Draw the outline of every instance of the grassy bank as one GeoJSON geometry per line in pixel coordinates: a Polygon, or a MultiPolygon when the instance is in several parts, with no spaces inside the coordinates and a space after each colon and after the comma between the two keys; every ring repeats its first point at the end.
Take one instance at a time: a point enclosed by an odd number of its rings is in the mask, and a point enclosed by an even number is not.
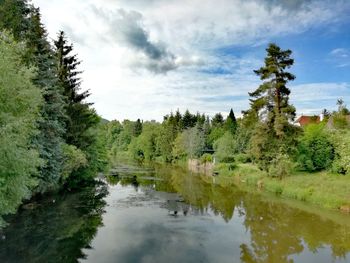
{"type": "Polygon", "coordinates": [[[254,190],[258,189],[264,191],[275,194],[284,198],[289,198],[309,203],[321,207],[330,209],[347,210],[350,208],[350,177],[333,174],[328,172],[308,173],[295,171],[291,176],[281,179],[272,178],[251,164],[238,164],[233,170],[231,165],[220,164],[216,166],[216,170],[219,174],[217,181],[222,184],[228,184],[232,183],[239,184],[243,184],[254,190]]]}

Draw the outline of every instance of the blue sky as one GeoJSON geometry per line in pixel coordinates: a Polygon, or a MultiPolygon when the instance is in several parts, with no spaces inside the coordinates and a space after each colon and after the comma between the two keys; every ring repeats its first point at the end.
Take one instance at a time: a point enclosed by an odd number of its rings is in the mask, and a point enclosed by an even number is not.
{"type": "Polygon", "coordinates": [[[248,92],[254,90],[261,82],[252,71],[263,65],[266,45],[270,42],[275,42],[283,48],[292,50],[295,64],[291,70],[298,78],[288,86],[292,89],[291,101],[297,108],[298,114],[317,114],[324,108],[334,111],[336,99],[342,97],[350,106],[350,1],[344,0],[215,0],[102,0],[98,1],[88,0],[33,0],[34,4],[41,8],[44,22],[47,26],[50,36],[54,37],[59,29],[63,29],[74,43],[76,52],[83,61],[83,89],[90,89],[93,94],[90,99],[103,117],[110,119],[154,119],[161,120],[163,115],[176,109],[198,111],[213,115],[217,112],[228,113],[232,106],[237,115],[249,107],[248,92]]]}

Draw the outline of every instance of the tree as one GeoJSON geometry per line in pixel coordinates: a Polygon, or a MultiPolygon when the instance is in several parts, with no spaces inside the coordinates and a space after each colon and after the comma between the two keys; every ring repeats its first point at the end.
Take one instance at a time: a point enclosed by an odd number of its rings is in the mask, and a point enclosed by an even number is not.
{"type": "Polygon", "coordinates": [[[26,51],[24,45],[16,43],[11,35],[0,31],[0,124],[0,226],[2,223],[1,216],[10,213],[14,213],[24,198],[29,198],[31,195],[31,191],[37,184],[37,180],[32,176],[37,173],[37,169],[41,164],[38,151],[33,146],[31,139],[37,131],[36,124],[42,99],[41,93],[39,88],[33,85],[31,80],[35,75],[35,69],[26,67],[23,62],[23,55],[26,51]]]}
{"type": "Polygon", "coordinates": [[[221,113],[217,113],[217,115],[216,113],[212,120],[212,122],[211,122],[213,127],[222,127],[222,126],[224,123],[224,119],[221,113]]]}
{"type": "Polygon", "coordinates": [[[141,161],[145,160],[147,161],[151,161],[155,159],[157,155],[156,139],[159,133],[160,124],[156,123],[148,122],[144,123],[144,124],[142,133],[137,137],[134,138],[129,146],[129,150],[134,158],[139,160],[141,161]]]}
{"type": "Polygon", "coordinates": [[[289,104],[289,100],[290,90],[285,86],[288,82],[295,79],[294,75],[285,70],[289,68],[293,65],[294,61],[291,57],[292,50],[283,50],[275,44],[270,44],[266,50],[267,54],[265,61],[265,65],[259,69],[254,71],[264,82],[253,92],[248,94],[252,97],[251,102],[251,109],[245,114],[252,119],[257,118],[258,124],[255,128],[250,141],[251,147],[251,153],[255,160],[260,164],[260,168],[267,169],[270,163],[278,156],[291,153],[294,149],[296,144],[296,139],[297,129],[289,123],[295,119],[295,108],[289,104]]]}
{"type": "Polygon", "coordinates": [[[229,114],[226,120],[225,125],[225,129],[231,132],[231,134],[235,134],[237,130],[237,121],[234,113],[232,109],[231,109],[229,114]]]}
{"type": "Polygon", "coordinates": [[[288,121],[293,121],[295,117],[295,108],[289,104],[289,99],[290,91],[286,86],[287,82],[294,80],[296,76],[284,70],[289,68],[294,64],[294,60],[290,57],[293,51],[289,50],[283,50],[275,44],[269,44],[268,48],[266,49],[267,53],[265,60],[265,65],[259,69],[254,71],[264,82],[253,92],[248,94],[252,97],[251,102],[251,108],[256,112],[262,115],[261,118],[273,128],[277,136],[280,137],[284,135],[284,130],[288,125],[288,121]]]}
{"type": "Polygon", "coordinates": [[[63,88],[63,92],[67,104],[66,109],[67,118],[66,121],[66,130],[65,139],[68,144],[73,145],[83,150],[87,148],[94,143],[95,138],[91,137],[88,131],[92,127],[96,126],[99,121],[98,117],[94,110],[90,108],[91,104],[84,101],[90,96],[89,91],[80,92],[81,81],[79,77],[80,73],[77,69],[81,62],[78,60],[77,55],[70,55],[73,50],[73,46],[68,44],[68,42],[63,31],[58,33],[58,39],[54,42],[56,50],[55,50],[57,62],[57,68],[59,83],[63,88]]]}
{"type": "Polygon", "coordinates": [[[139,137],[137,136],[141,135],[143,127],[142,123],[140,119],[137,119],[136,123],[135,121],[134,130],[134,136],[139,137]]]}
{"type": "Polygon", "coordinates": [[[196,115],[191,114],[189,111],[190,110],[186,110],[182,118],[182,128],[185,129],[191,128],[195,126],[197,121],[197,119],[196,115]]]}
{"type": "Polygon", "coordinates": [[[203,130],[201,129],[197,126],[194,127],[186,130],[179,134],[175,141],[173,151],[174,156],[179,159],[184,158],[182,157],[186,156],[190,158],[197,158],[201,156],[203,152],[203,150],[205,146],[205,139],[203,130]]]}
{"type": "Polygon", "coordinates": [[[349,115],[350,113],[350,112],[345,104],[344,100],[341,98],[337,100],[338,112],[339,114],[344,115],[349,115]]]}
{"type": "Polygon", "coordinates": [[[64,158],[63,153],[61,148],[63,144],[63,138],[65,131],[65,122],[66,118],[65,109],[65,102],[63,96],[63,91],[60,87],[55,69],[55,65],[54,54],[47,39],[47,33],[41,22],[41,16],[38,8],[31,7],[30,11],[28,32],[27,37],[27,46],[29,50],[26,56],[28,63],[34,64],[37,68],[37,74],[33,79],[33,83],[40,88],[44,99],[41,109],[41,117],[38,121],[39,133],[35,136],[34,141],[40,152],[40,156],[44,161],[44,165],[41,167],[39,176],[40,180],[36,191],[41,193],[58,188],[58,184],[61,176],[64,158]]]}
{"type": "Polygon", "coordinates": [[[233,136],[231,132],[229,131],[228,131],[220,138],[214,143],[215,155],[216,156],[218,161],[221,162],[230,162],[234,161],[234,157],[233,157],[235,149],[235,141],[233,136]]]}
{"type": "Polygon", "coordinates": [[[29,23],[28,16],[30,12],[27,1],[25,0],[16,0],[18,1],[10,0],[0,0],[0,28],[4,29],[11,30],[16,41],[21,41],[25,40],[28,33],[29,23]]]}

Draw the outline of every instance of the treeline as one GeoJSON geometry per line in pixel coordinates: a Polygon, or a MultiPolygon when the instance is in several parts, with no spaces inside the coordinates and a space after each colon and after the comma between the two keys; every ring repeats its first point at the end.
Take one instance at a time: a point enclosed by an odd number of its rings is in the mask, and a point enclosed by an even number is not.
{"type": "MultiPolygon", "coordinates": [[[[250,108],[242,113],[242,117],[237,119],[232,109],[226,119],[219,112],[212,119],[202,114],[193,114],[188,111],[182,114],[178,111],[165,116],[162,123],[124,120],[124,122],[112,121],[107,126],[107,147],[112,160],[124,155],[130,156],[140,161],[158,161],[172,163],[186,160],[190,158],[200,158],[203,162],[214,161],[224,163],[230,163],[230,167],[234,167],[237,162],[245,163],[250,162],[257,166],[271,176],[282,178],[295,170],[313,172],[327,169],[340,174],[350,174],[350,151],[349,112],[342,100],[338,101],[339,110],[330,114],[327,110],[323,111],[324,119],[320,122],[312,122],[304,128],[295,126],[296,110],[289,102],[290,91],[287,86],[288,82],[294,80],[295,76],[287,71],[295,62],[291,57],[292,51],[288,50],[283,50],[275,44],[270,44],[267,49],[267,54],[264,65],[260,69],[253,71],[262,79],[262,84],[254,91],[250,93],[250,108]]],[[[317,120],[318,115],[311,118],[317,120]]]]}
{"type": "Polygon", "coordinates": [[[217,145],[218,140],[226,135],[232,139],[236,132],[238,125],[233,110],[225,120],[221,113],[216,114],[212,120],[203,114],[191,114],[188,110],[182,115],[179,110],[174,113],[164,116],[164,121],[160,123],[154,121],[142,122],[138,120],[134,122],[126,120],[121,123],[118,121],[113,121],[107,124],[107,147],[112,160],[126,154],[140,161],[158,161],[171,163],[188,158],[199,158],[206,152],[211,152],[215,149],[222,146],[217,145]]]}
{"type": "Polygon", "coordinates": [[[59,32],[56,40],[51,44],[48,39],[46,30],[42,23],[39,9],[24,0],[0,0],[0,156],[0,226],[2,215],[13,213],[24,200],[36,195],[58,190],[63,187],[72,188],[84,181],[90,180],[106,164],[104,140],[104,136],[98,134],[104,131],[100,127],[100,118],[90,104],[86,102],[89,92],[80,90],[81,81],[79,77],[80,73],[78,67],[80,62],[71,45],[63,32],[59,32]]]}

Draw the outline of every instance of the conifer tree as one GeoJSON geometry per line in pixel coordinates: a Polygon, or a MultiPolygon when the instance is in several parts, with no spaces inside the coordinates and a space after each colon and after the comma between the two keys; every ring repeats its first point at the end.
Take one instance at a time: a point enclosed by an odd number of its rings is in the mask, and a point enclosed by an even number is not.
{"type": "Polygon", "coordinates": [[[62,164],[62,154],[61,147],[65,124],[64,121],[64,102],[62,98],[63,94],[58,84],[58,80],[56,76],[54,55],[51,47],[47,39],[47,34],[45,29],[41,22],[40,10],[30,5],[24,0],[2,0],[0,3],[0,28],[4,28],[10,30],[14,35],[16,40],[26,43],[26,52],[22,54],[24,62],[29,66],[35,66],[37,71],[33,79],[33,84],[40,88],[44,99],[40,112],[41,118],[36,122],[40,132],[33,138],[33,143],[39,151],[41,157],[44,161],[44,165],[41,167],[39,175],[40,179],[37,191],[43,192],[56,187],[60,176],[62,164]]]}
{"type": "Polygon", "coordinates": [[[259,69],[254,71],[264,82],[253,92],[248,94],[252,97],[251,102],[251,109],[246,114],[247,118],[252,120],[256,118],[258,121],[256,125],[252,136],[250,140],[250,151],[255,160],[262,169],[268,170],[272,163],[277,163],[276,160],[283,159],[295,149],[296,143],[296,137],[297,129],[289,123],[295,118],[295,108],[289,104],[289,99],[290,91],[286,85],[289,81],[296,79],[294,75],[285,70],[289,68],[293,65],[294,61],[291,57],[292,50],[283,50],[275,44],[269,44],[267,50],[267,55],[265,59],[265,65],[259,69]]]}
{"type": "Polygon", "coordinates": [[[273,128],[277,136],[283,136],[284,130],[288,125],[288,121],[294,120],[295,116],[295,108],[289,104],[289,99],[290,91],[285,84],[295,79],[294,75],[285,70],[289,68],[294,64],[294,59],[291,58],[292,50],[283,50],[275,44],[269,44],[268,48],[266,49],[267,53],[265,60],[265,65],[259,69],[254,71],[260,78],[264,82],[253,92],[248,94],[252,97],[251,102],[251,108],[256,112],[261,115],[261,118],[273,128]]]}
{"type": "Polygon", "coordinates": [[[217,115],[216,113],[212,120],[212,126],[215,127],[221,127],[224,123],[224,119],[221,113],[217,113],[217,115]]]}
{"type": "Polygon", "coordinates": [[[72,55],[73,46],[69,44],[62,30],[58,35],[58,39],[54,42],[56,50],[57,67],[59,82],[63,89],[63,93],[67,104],[66,109],[67,118],[66,123],[66,132],[65,139],[68,144],[73,145],[82,150],[86,149],[94,142],[94,138],[88,132],[89,128],[94,127],[99,121],[97,114],[89,107],[93,104],[85,102],[85,99],[90,96],[89,91],[80,91],[81,82],[79,76],[81,72],[76,68],[82,63],[78,60],[77,55],[72,55]]]}
{"type": "Polygon", "coordinates": [[[41,22],[41,17],[39,9],[32,7],[30,13],[29,20],[30,22],[27,37],[27,44],[29,49],[28,60],[37,67],[37,74],[33,81],[36,86],[40,87],[45,102],[41,109],[41,117],[38,122],[39,133],[35,138],[35,142],[38,146],[41,158],[45,161],[40,173],[40,181],[37,191],[42,192],[56,188],[59,182],[63,163],[62,149],[63,137],[65,130],[65,121],[66,117],[64,112],[65,102],[63,99],[63,92],[59,84],[56,76],[54,55],[50,45],[47,40],[47,34],[45,29],[41,22]]]}
{"type": "Polygon", "coordinates": [[[30,9],[28,5],[27,0],[0,0],[0,28],[10,30],[13,34],[16,41],[21,41],[25,40],[28,33],[29,23],[28,16],[30,12],[30,9]]]}
{"type": "Polygon", "coordinates": [[[140,135],[141,135],[143,128],[143,127],[142,123],[140,119],[137,119],[137,120],[134,125],[134,136],[137,137],[140,135]]]}
{"type": "Polygon", "coordinates": [[[226,120],[225,127],[226,125],[226,130],[230,131],[231,134],[235,134],[237,129],[237,121],[235,115],[233,111],[233,109],[231,109],[229,114],[226,120]]]}

